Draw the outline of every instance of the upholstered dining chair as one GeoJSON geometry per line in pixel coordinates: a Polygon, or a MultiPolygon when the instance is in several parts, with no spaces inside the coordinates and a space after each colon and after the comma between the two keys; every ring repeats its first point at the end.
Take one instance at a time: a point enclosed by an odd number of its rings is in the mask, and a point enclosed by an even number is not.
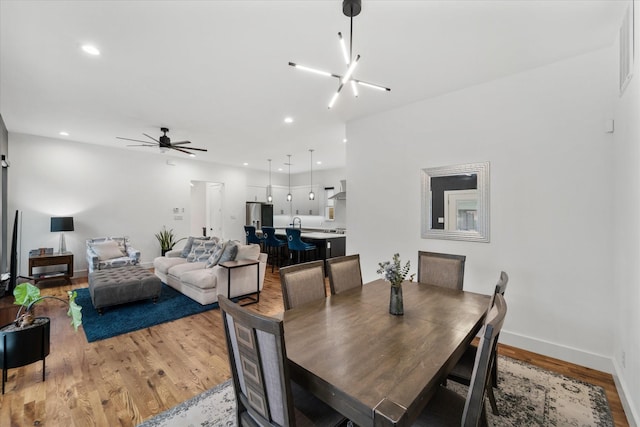
{"type": "Polygon", "coordinates": [[[284,309],[289,310],[305,303],[326,297],[326,289],[324,279],[324,261],[314,261],[306,263],[298,264],[280,268],[280,272],[284,309]]]}
{"type": "Polygon", "coordinates": [[[418,282],[430,284],[459,290],[463,290],[464,269],[466,256],[422,251],[419,251],[418,276],[418,282]]]}
{"type": "MultiPolygon", "coordinates": [[[[475,358],[478,348],[475,344],[470,344],[463,355],[446,378],[462,384],[469,385],[471,380],[475,358]]],[[[494,414],[499,415],[493,388],[497,387],[498,380],[497,371],[497,348],[498,336],[496,342],[492,350],[491,361],[491,375],[487,390],[487,394],[494,414]]],[[[507,272],[501,271],[498,282],[495,287],[493,295],[490,304],[492,307],[495,302],[496,295],[500,295],[504,296],[509,278],[507,272]]]]}
{"type": "Polygon", "coordinates": [[[489,378],[489,371],[492,352],[505,319],[507,308],[506,303],[502,295],[497,293],[494,306],[488,310],[480,337],[477,353],[474,362],[471,380],[466,399],[459,394],[440,385],[436,393],[413,425],[418,427],[427,426],[433,427],[448,426],[461,426],[466,427],[487,426],[486,410],[484,404],[486,391],[489,378]]]}
{"type": "Polygon", "coordinates": [[[336,426],[344,422],[344,418],[330,407],[290,380],[286,352],[283,321],[258,314],[230,301],[224,295],[220,295],[218,300],[222,316],[235,392],[237,425],[244,426],[325,426],[336,426]]]}
{"type": "Polygon", "coordinates": [[[361,273],[359,254],[345,256],[332,258],[327,259],[327,272],[329,279],[331,294],[334,295],[352,288],[362,287],[363,283],[361,273]]]}

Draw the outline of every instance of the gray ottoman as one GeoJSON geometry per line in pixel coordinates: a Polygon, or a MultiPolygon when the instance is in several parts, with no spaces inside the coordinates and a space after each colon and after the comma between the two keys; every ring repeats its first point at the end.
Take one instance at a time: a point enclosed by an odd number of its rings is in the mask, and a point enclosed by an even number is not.
{"type": "Polygon", "coordinates": [[[147,299],[153,299],[155,303],[161,292],[162,284],[160,279],[149,271],[137,265],[96,271],[89,274],[88,282],[91,299],[94,306],[100,314],[104,307],[147,299]]]}

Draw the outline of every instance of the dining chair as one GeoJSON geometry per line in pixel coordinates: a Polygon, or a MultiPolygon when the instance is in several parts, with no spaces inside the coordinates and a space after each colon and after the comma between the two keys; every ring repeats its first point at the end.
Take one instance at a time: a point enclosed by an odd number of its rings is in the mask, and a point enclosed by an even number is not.
{"type": "Polygon", "coordinates": [[[301,237],[301,230],[293,228],[286,228],[285,230],[287,237],[287,243],[290,254],[297,253],[297,263],[300,263],[300,258],[301,254],[304,254],[304,261],[306,261],[306,256],[309,251],[316,251],[316,245],[304,242],[301,237]]]}
{"type": "Polygon", "coordinates": [[[419,251],[418,276],[418,282],[430,284],[459,290],[463,290],[464,269],[466,256],[422,251],[419,251]]]}
{"type": "Polygon", "coordinates": [[[289,310],[305,303],[319,299],[326,298],[326,289],[324,279],[324,261],[316,261],[288,266],[280,269],[280,274],[284,307],[285,310],[289,310]]]}
{"type": "Polygon", "coordinates": [[[294,426],[298,425],[327,426],[337,426],[345,421],[344,417],[301,387],[290,380],[286,351],[283,321],[262,315],[244,308],[220,295],[218,301],[221,310],[236,398],[236,408],[237,426],[294,426]]]}
{"type": "Polygon", "coordinates": [[[327,272],[329,279],[331,295],[334,295],[353,288],[361,287],[363,284],[361,273],[359,254],[345,256],[332,258],[327,259],[327,272]]]}
{"type": "MultiPolygon", "coordinates": [[[[447,379],[466,385],[470,384],[475,359],[478,347],[474,344],[470,344],[463,355],[448,375],[447,379]]],[[[498,338],[496,338],[496,344],[492,350],[491,371],[491,377],[487,389],[487,394],[494,414],[499,415],[493,388],[497,388],[498,381],[497,368],[497,344],[498,338]]],[[[509,278],[507,273],[502,271],[494,290],[490,304],[491,308],[495,303],[496,295],[504,296],[509,278]]]]}
{"type": "Polygon", "coordinates": [[[265,246],[267,249],[268,259],[271,259],[272,273],[273,273],[275,264],[273,260],[274,252],[277,259],[278,268],[281,266],[281,256],[284,249],[287,245],[287,242],[276,237],[275,232],[275,228],[271,227],[264,226],[262,227],[263,237],[265,240],[265,246]]]}
{"type": "Polygon", "coordinates": [[[486,391],[489,378],[489,371],[492,355],[492,350],[496,345],[498,335],[503,325],[507,310],[507,305],[502,295],[497,293],[494,306],[488,310],[480,337],[478,348],[474,362],[472,375],[466,398],[440,384],[438,389],[416,421],[413,426],[419,427],[428,426],[432,427],[451,426],[461,426],[466,427],[487,426],[486,410],[484,404],[486,391]]]}

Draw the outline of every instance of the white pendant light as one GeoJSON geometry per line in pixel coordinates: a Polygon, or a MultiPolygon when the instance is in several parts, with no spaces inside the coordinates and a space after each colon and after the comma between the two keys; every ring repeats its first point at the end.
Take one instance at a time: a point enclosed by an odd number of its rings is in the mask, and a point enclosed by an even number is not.
{"type": "Polygon", "coordinates": [[[289,159],[287,164],[289,168],[288,169],[289,190],[289,191],[286,197],[287,199],[287,201],[291,202],[292,201],[291,186],[291,177],[290,173],[291,159],[291,154],[287,155],[289,159]]]}
{"type": "Polygon", "coordinates": [[[269,184],[267,190],[267,201],[268,203],[272,203],[273,201],[272,191],[271,178],[271,165],[272,159],[268,159],[269,165],[269,184]]]}
{"type": "Polygon", "coordinates": [[[313,169],[313,149],[309,149],[310,153],[311,160],[310,177],[310,185],[309,200],[313,200],[315,199],[315,195],[313,191],[312,171],[313,169]]]}

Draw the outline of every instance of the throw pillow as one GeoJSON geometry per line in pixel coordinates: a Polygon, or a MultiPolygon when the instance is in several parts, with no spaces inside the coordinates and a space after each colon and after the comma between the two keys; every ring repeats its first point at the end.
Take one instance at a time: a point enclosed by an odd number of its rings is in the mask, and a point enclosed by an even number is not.
{"type": "Polygon", "coordinates": [[[186,243],[182,250],[181,255],[182,258],[187,258],[190,253],[191,252],[194,240],[213,240],[217,241],[218,239],[217,237],[213,237],[205,236],[199,237],[189,236],[186,243]]]}
{"type": "Polygon", "coordinates": [[[191,251],[187,257],[187,262],[202,262],[207,260],[211,255],[217,243],[213,240],[203,239],[194,239],[191,251]]]}
{"type": "Polygon", "coordinates": [[[237,254],[235,259],[240,260],[244,259],[251,260],[258,260],[260,253],[260,246],[257,244],[250,244],[248,245],[239,245],[237,254]]]}
{"type": "Polygon", "coordinates": [[[107,241],[92,244],[91,247],[98,257],[100,261],[103,261],[121,257],[125,255],[120,248],[117,242],[113,240],[105,240],[107,241]]]}
{"type": "Polygon", "coordinates": [[[235,241],[228,241],[225,245],[223,252],[218,262],[221,263],[235,260],[238,252],[238,243],[235,241]]]}
{"type": "Polygon", "coordinates": [[[218,264],[219,261],[223,253],[226,242],[219,241],[214,249],[212,254],[207,261],[206,266],[206,268],[211,268],[218,264]]]}

